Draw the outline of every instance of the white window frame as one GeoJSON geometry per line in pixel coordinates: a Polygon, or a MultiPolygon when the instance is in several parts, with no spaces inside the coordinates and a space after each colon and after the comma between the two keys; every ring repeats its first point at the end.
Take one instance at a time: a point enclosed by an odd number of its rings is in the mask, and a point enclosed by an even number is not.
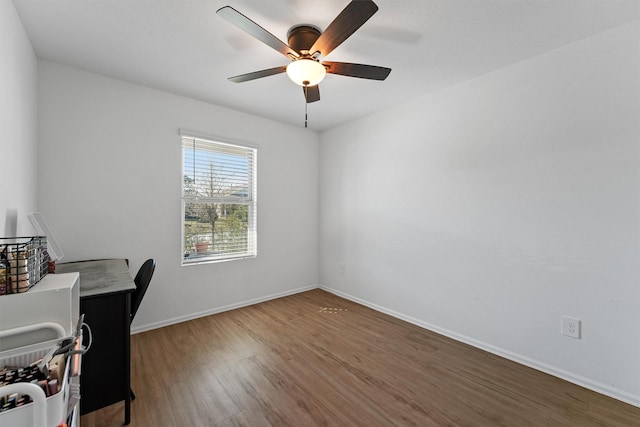
{"type": "MultiPolygon", "coordinates": [[[[182,168],[181,173],[181,266],[244,259],[257,257],[257,155],[258,147],[250,144],[231,142],[215,137],[206,136],[193,132],[180,130],[182,168]],[[202,236],[186,235],[185,212],[189,204],[216,204],[216,210],[225,206],[242,205],[247,206],[247,217],[246,246],[245,250],[228,249],[216,250],[215,236],[212,232],[208,238],[213,247],[211,252],[198,253],[193,250],[195,246],[194,239],[200,238],[207,239],[206,234],[202,236]],[[204,185],[213,188],[215,182],[223,190],[209,193],[196,190],[199,177],[203,170],[197,160],[205,158],[207,152],[214,156],[219,156],[215,171],[224,177],[210,183],[205,181],[204,185]],[[241,169],[239,173],[233,171],[233,161],[225,162],[225,156],[229,155],[242,160],[246,155],[247,170],[241,169]],[[237,179],[241,182],[235,186],[242,188],[239,193],[232,193],[234,185],[231,181],[237,179]],[[193,179],[191,190],[187,190],[186,177],[193,179]]],[[[236,248],[232,243],[229,247],[236,248]]],[[[241,238],[240,245],[244,244],[241,238]]],[[[205,178],[200,178],[200,183],[205,178]]]]}

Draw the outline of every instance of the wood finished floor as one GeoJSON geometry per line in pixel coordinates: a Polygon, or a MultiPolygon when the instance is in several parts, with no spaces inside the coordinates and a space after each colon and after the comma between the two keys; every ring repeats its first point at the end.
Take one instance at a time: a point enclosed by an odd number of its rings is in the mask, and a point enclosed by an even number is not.
{"type": "MultiPolygon", "coordinates": [[[[320,290],[307,292],[139,334],[132,336],[132,386],[138,398],[132,402],[132,427],[248,426],[575,426],[640,426],[640,409],[423,329],[320,290]]],[[[81,417],[81,427],[113,427],[122,425],[124,406],[120,403],[81,417]]]]}

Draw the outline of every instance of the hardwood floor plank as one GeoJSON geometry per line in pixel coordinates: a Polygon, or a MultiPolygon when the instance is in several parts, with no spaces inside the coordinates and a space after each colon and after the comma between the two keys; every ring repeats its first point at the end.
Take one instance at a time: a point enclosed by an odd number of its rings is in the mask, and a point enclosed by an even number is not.
{"type": "MultiPolygon", "coordinates": [[[[256,426],[540,426],[640,426],[640,409],[623,403],[527,367],[450,339],[320,290],[306,292],[132,336],[132,382],[137,398],[132,404],[132,426],[213,426],[217,427],[256,426]]],[[[82,416],[82,427],[109,427],[121,424],[122,403],[82,416]]]]}
{"type": "Polygon", "coordinates": [[[592,391],[588,391],[590,397],[588,413],[592,418],[605,425],[628,425],[638,427],[640,426],[640,416],[633,406],[627,404],[608,397],[600,395],[592,391]]]}

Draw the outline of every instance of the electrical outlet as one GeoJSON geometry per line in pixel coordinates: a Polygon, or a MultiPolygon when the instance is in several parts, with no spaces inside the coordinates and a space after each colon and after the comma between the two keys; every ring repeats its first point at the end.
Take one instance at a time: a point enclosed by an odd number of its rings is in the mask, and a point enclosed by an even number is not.
{"type": "Polygon", "coordinates": [[[338,272],[341,276],[342,275],[345,273],[345,265],[344,263],[340,263],[338,267],[338,272]]]}
{"type": "Polygon", "coordinates": [[[562,333],[567,336],[578,339],[582,338],[581,337],[581,320],[565,316],[562,316],[562,333]]]}

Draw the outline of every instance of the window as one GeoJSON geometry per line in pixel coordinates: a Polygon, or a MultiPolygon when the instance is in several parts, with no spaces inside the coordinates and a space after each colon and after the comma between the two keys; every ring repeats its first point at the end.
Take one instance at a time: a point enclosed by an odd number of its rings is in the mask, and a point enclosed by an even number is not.
{"type": "Polygon", "coordinates": [[[253,257],[257,256],[256,233],[256,163],[257,149],[190,136],[182,135],[182,162],[183,166],[182,189],[182,265],[253,257]]]}

